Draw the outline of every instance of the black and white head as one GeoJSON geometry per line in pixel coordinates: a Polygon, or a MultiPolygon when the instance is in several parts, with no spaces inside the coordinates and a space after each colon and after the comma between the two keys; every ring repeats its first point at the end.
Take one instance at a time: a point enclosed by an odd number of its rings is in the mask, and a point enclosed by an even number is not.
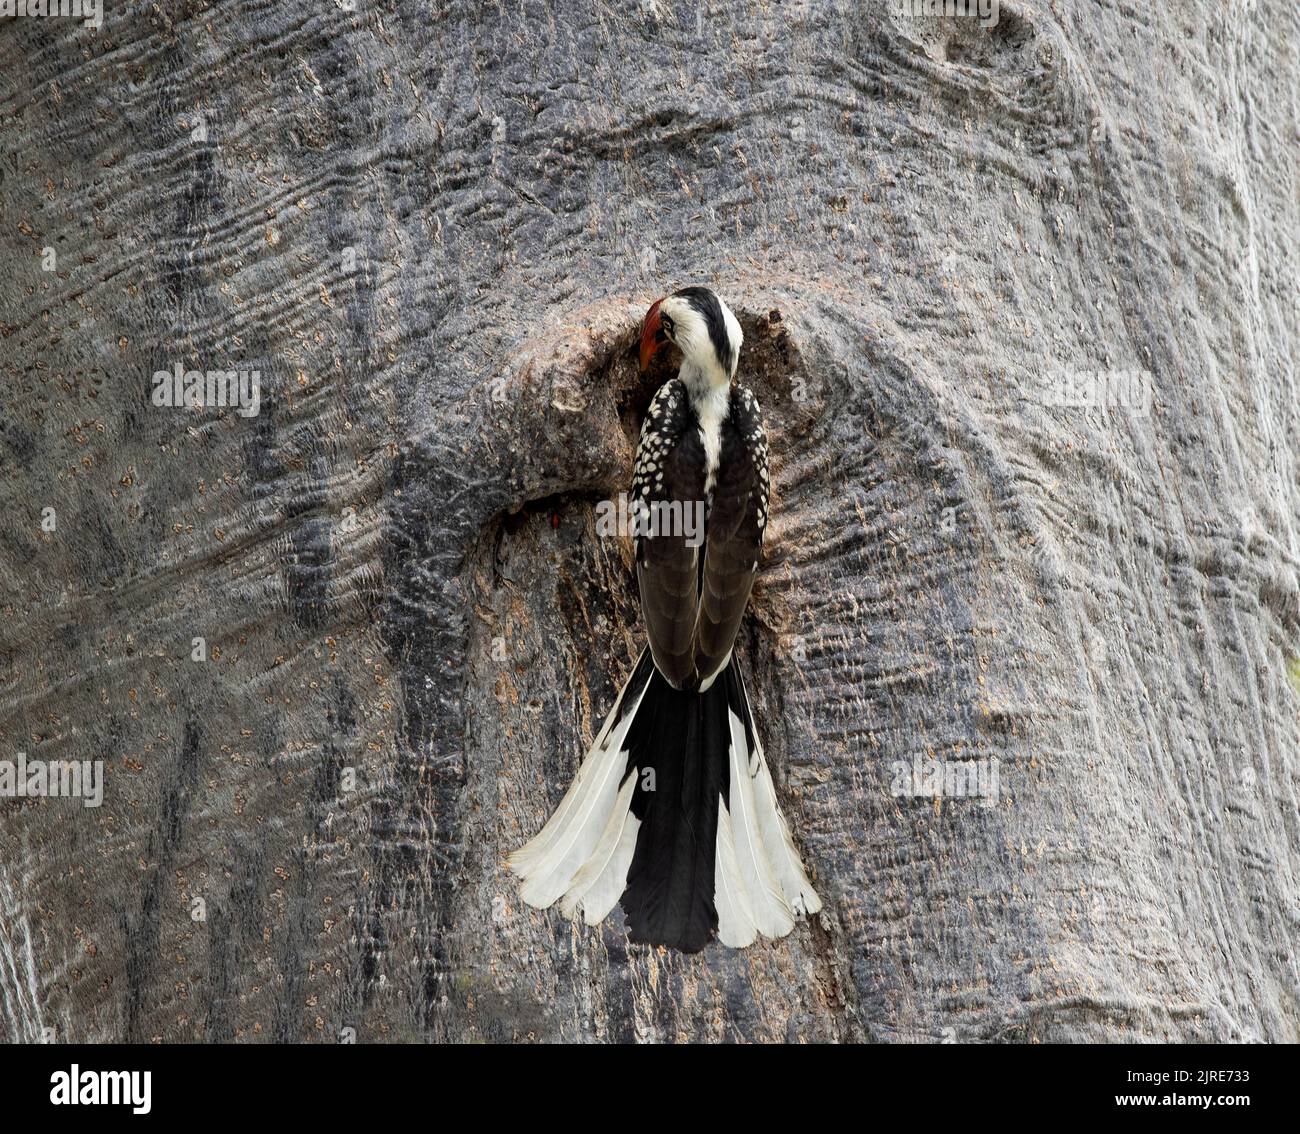
{"type": "Polygon", "coordinates": [[[696,393],[709,393],[729,386],[737,366],[743,335],[738,321],[724,302],[708,288],[690,286],[655,302],[648,311],[642,323],[640,346],[641,369],[645,370],[656,353],[670,341],[677,346],[684,357],[679,377],[696,393]]]}

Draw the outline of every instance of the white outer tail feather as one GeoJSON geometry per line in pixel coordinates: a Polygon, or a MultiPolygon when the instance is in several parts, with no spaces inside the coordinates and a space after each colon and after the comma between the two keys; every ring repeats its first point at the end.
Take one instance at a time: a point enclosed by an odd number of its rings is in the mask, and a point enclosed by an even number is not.
{"type": "MultiPolygon", "coordinates": [[[[779,809],[773,781],[769,772],[755,725],[754,734],[755,752],[748,754],[747,762],[755,796],[755,810],[759,823],[762,842],[785,900],[794,916],[809,917],[822,909],[822,903],[808,879],[784,816],[779,809]]],[[[743,679],[739,682],[749,720],[755,721],[743,679]]],[[[744,745],[745,734],[742,727],[739,741],[744,745]]],[[[733,753],[732,767],[734,772],[737,762],[733,753]]]]}
{"type": "MultiPolygon", "coordinates": [[[[734,710],[729,710],[730,735],[729,764],[730,827],[733,833],[734,856],[738,869],[737,882],[747,897],[755,928],[765,936],[777,938],[784,936],[793,928],[794,917],[790,907],[775,880],[772,861],[773,848],[765,844],[761,821],[755,812],[757,804],[751,759],[747,746],[744,727],[734,710]]],[[[723,858],[719,858],[717,871],[720,878],[723,858]]],[[[728,810],[727,800],[723,799],[720,806],[728,810]]]]}
{"type": "Polygon", "coordinates": [[[715,905],[718,915],[718,936],[722,943],[734,948],[742,948],[752,944],[757,936],[753,912],[746,894],[738,883],[739,869],[736,857],[733,828],[727,808],[722,804],[719,811],[716,852],[716,866],[715,905]]]}
{"type": "MultiPolygon", "coordinates": [[[[753,942],[755,931],[779,939],[791,931],[797,917],[814,915],[823,906],[808,879],[776,799],[774,786],[755,730],[755,751],[749,753],[743,724],[731,710],[730,785],[731,811],[720,797],[717,854],[715,864],[715,902],[719,916],[719,940],[732,947],[743,947],[753,942]]],[[[751,722],[753,718],[742,680],[740,684],[751,722]]]]}
{"type": "Polygon", "coordinates": [[[646,691],[642,688],[635,703],[616,728],[612,727],[619,707],[617,701],[558,809],[536,837],[509,858],[509,866],[525,880],[520,894],[528,904],[544,909],[567,893],[601,841],[618,800],[624,798],[618,787],[626,766],[627,754],[622,745],[646,691]]]}
{"type": "Polygon", "coordinates": [[[623,892],[635,849],[640,822],[630,811],[632,798],[637,784],[636,775],[629,775],[610,812],[607,824],[595,851],[575,876],[561,903],[561,912],[571,919],[580,908],[588,925],[596,925],[611,911],[623,892]]]}

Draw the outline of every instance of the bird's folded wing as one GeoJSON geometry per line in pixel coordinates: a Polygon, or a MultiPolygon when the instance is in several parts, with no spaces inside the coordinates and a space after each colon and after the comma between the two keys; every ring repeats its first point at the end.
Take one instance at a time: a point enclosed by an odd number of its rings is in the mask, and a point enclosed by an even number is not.
{"type": "Polygon", "coordinates": [[[706,685],[728,662],[757,571],[766,521],[769,489],[767,447],[757,404],[749,390],[739,386],[733,394],[731,412],[723,426],[719,467],[708,524],[707,541],[701,570],[699,603],[695,629],[695,671],[706,685]]]}
{"type": "Polygon", "coordinates": [[[652,402],[643,425],[637,452],[632,491],[633,522],[636,526],[637,574],[648,638],[655,665],[671,684],[679,687],[690,677],[694,662],[694,638],[703,533],[704,455],[698,432],[692,425],[687,393],[681,381],[673,380],[661,387],[652,402]]]}

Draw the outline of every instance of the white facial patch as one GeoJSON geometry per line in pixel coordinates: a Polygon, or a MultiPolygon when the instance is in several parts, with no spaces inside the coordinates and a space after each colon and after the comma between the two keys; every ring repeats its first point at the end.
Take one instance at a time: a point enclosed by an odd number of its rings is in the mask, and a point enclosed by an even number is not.
{"type": "Polygon", "coordinates": [[[726,386],[733,376],[743,335],[735,317],[722,301],[718,300],[732,351],[733,363],[729,369],[725,369],[719,360],[704,317],[686,298],[671,296],[662,301],[660,310],[661,317],[666,316],[672,321],[673,330],[669,336],[682,352],[683,360],[680,376],[694,395],[698,396],[720,385],[726,386]]]}

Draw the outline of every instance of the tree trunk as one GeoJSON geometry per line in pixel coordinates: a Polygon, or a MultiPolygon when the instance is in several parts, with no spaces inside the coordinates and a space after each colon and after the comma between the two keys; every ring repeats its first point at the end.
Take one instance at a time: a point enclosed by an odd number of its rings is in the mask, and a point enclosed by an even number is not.
{"type": "Polygon", "coordinates": [[[8,20],[0,33],[0,363],[4,379],[0,759],[105,761],[102,807],[67,798],[0,799],[0,1038],[90,1040],[1179,1040],[1300,1040],[1296,943],[1300,927],[1300,493],[1297,331],[1297,10],[1285,2],[1133,6],[1003,1],[991,26],[898,3],[533,3],[264,6],[221,0],[176,13],[108,5],[98,31],[70,18],[8,20]],[[620,910],[596,930],[523,906],[503,863],[558,803],[643,641],[627,542],[598,536],[595,505],[627,489],[639,419],[653,391],[630,355],[638,317],[655,297],[693,282],[715,287],[745,328],[740,377],[763,405],[775,465],[766,558],[740,649],[779,798],[826,908],[784,941],[686,956],[628,945],[620,910]],[[154,373],[258,370],[260,411],[154,405],[154,373]]]}

